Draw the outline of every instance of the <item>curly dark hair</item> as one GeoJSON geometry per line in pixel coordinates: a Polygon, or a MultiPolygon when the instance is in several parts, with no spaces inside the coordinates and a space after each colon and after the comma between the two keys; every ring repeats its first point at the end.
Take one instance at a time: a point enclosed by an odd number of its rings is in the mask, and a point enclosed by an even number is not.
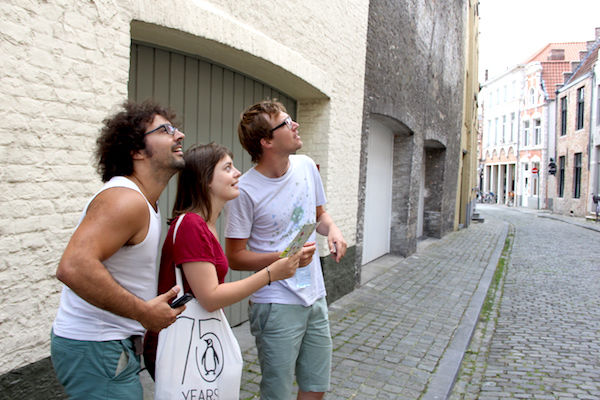
{"type": "Polygon", "coordinates": [[[238,126],[238,134],[240,142],[243,147],[251,156],[252,162],[257,163],[262,155],[262,146],[260,142],[262,138],[269,139],[273,138],[273,132],[271,132],[271,127],[264,115],[268,115],[271,117],[275,116],[281,112],[287,112],[285,106],[275,99],[271,100],[265,100],[251,106],[241,115],[241,119],[238,126]]]}
{"type": "Polygon", "coordinates": [[[97,146],[96,152],[97,170],[101,177],[103,182],[106,182],[115,176],[127,176],[133,174],[133,153],[145,149],[144,133],[153,120],[155,115],[160,115],[173,123],[176,114],[171,110],[161,106],[153,100],[147,100],[141,103],[136,103],[132,101],[127,101],[122,104],[123,110],[108,118],[103,121],[104,125],[96,142],[97,146]]]}

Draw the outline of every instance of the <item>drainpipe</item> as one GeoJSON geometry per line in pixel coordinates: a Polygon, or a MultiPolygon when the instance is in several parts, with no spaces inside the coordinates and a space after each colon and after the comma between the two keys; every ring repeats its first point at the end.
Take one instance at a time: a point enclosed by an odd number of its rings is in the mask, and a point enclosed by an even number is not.
{"type": "MultiPolygon", "coordinates": [[[[514,191],[517,192],[517,187],[521,193],[522,184],[520,175],[520,143],[521,125],[520,126],[521,117],[522,88],[521,86],[520,95],[518,100],[517,121],[517,143],[516,158],[515,175],[515,179],[517,186],[514,191]]],[[[516,203],[517,197],[515,192],[514,200],[515,204],[514,203],[515,208],[517,205],[516,203]]],[[[522,198],[523,194],[522,193],[520,198],[522,203],[522,198]]]]}
{"type": "MultiPolygon", "coordinates": [[[[587,187],[589,192],[591,182],[590,176],[591,166],[592,144],[593,135],[592,118],[594,106],[593,101],[593,95],[596,81],[595,76],[594,69],[592,69],[591,74],[590,107],[588,133],[588,183],[587,187]]],[[[594,203],[588,197],[588,209],[590,212],[595,209],[593,206],[594,203]]],[[[588,195],[590,194],[588,191],[588,195]]]]}

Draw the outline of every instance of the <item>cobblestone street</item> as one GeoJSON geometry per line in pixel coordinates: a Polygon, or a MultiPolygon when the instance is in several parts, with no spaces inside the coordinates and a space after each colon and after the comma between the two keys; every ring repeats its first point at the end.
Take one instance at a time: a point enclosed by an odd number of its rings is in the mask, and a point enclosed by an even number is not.
{"type": "Polygon", "coordinates": [[[600,399],[600,263],[597,255],[600,233],[583,227],[595,227],[594,223],[584,222],[578,225],[571,223],[575,219],[501,207],[482,207],[487,221],[493,218],[507,221],[514,232],[514,241],[500,288],[491,300],[493,305],[488,318],[479,324],[464,361],[460,376],[454,388],[451,399],[494,399],[517,398],[546,399],[600,399]]]}
{"type": "MultiPolygon", "coordinates": [[[[389,268],[351,293],[331,304],[329,309],[333,342],[332,389],[326,394],[325,399],[391,399],[444,398],[450,389],[474,326],[506,236],[508,224],[496,219],[491,219],[483,224],[474,223],[467,229],[450,233],[440,240],[435,240],[424,249],[408,258],[392,258],[389,268]]],[[[253,345],[249,345],[243,353],[245,360],[241,399],[257,399],[260,370],[253,345]]]]}
{"type": "MultiPolygon", "coordinates": [[[[477,209],[486,221],[422,244],[417,253],[407,258],[387,256],[363,268],[363,285],[329,305],[333,350],[331,390],[325,395],[325,399],[418,399],[423,400],[446,399],[600,399],[600,264],[596,255],[600,238],[600,224],[539,211],[478,204],[477,209]]],[[[258,399],[260,374],[254,343],[246,323],[233,329],[243,351],[244,363],[240,399],[258,399]]],[[[152,398],[153,384],[148,377],[145,381],[145,398],[152,398]]]]}

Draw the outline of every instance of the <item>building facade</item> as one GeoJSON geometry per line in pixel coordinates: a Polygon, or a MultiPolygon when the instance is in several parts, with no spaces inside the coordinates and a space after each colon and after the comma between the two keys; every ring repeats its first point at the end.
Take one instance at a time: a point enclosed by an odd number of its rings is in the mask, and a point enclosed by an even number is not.
{"type": "Polygon", "coordinates": [[[554,133],[556,111],[554,107],[557,87],[562,81],[564,72],[571,69],[572,64],[579,61],[580,53],[586,46],[585,42],[571,42],[569,43],[550,43],[538,51],[523,64],[518,65],[501,75],[486,82],[482,87],[483,111],[482,159],[480,167],[483,177],[482,191],[489,201],[501,204],[540,209],[549,208],[553,200],[549,193],[552,178],[548,167],[551,161],[555,146],[554,133]]]}
{"type": "Polygon", "coordinates": [[[357,236],[358,261],[364,264],[387,253],[409,255],[416,251],[417,241],[423,237],[440,237],[454,228],[459,164],[461,157],[460,142],[463,106],[465,63],[465,24],[473,6],[466,2],[393,2],[382,0],[372,0],[369,5],[369,24],[368,28],[361,152],[357,236]]]}
{"type": "Polygon", "coordinates": [[[479,132],[478,101],[479,96],[478,55],[479,42],[478,37],[479,22],[478,2],[474,0],[469,0],[466,11],[465,44],[465,70],[464,75],[463,118],[461,130],[461,155],[460,153],[458,188],[456,202],[455,220],[454,229],[469,226],[475,206],[479,184],[477,170],[479,157],[478,152],[478,136],[479,132]]]}
{"type": "Polygon", "coordinates": [[[479,168],[481,176],[481,192],[480,196],[488,201],[501,204],[514,204],[518,169],[517,171],[519,144],[519,131],[522,108],[522,95],[524,88],[525,76],[524,67],[519,65],[509,70],[503,74],[486,82],[482,85],[480,98],[481,104],[481,118],[482,128],[480,164],[479,168]]]}
{"type": "Polygon", "coordinates": [[[596,28],[596,40],[587,43],[587,50],[581,52],[581,59],[580,63],[574,63],[572,71],[566,74],[564,85],[557,91],[556,146],[556,156],[557,172],[555,181],[553,185],[553,211],[564,215],[585,216],[595,212],[595,205],[593,199],[593,195],[598,193],[598,162],[600,149],[598,140],[598,84],[597,79],[598,49],[600,45],[600,28],[596,28]]]}
{"type": "MultiPolygon", "coordinates": [[[[311,156],[319,166],[328,201],[327,208],[350,244],[346,263],[338,265],[343,288],[327,286],[334,297],[355,288],[354,270],[366,44],[369,2],[364,0],[322,2],[313,1],[281,3],[277,8],[255,0],[232,2],[201,0],[182,0],[175,3],[138,0],[116,2],[100,1],[25,2],[9,0],[3,3],[3,11],[12,17],[2,26],[3,78],[1,102],[4,122],[0,142],[0,193],[2,306],[0,310],[0,378],[3,384],[17,381],[28,372],[48,368],[50,327],[57,309],[61,284],[55,277],[57,264],[86,201],[102,185],[91,160],[102,119],[114,112],[117,105],[129,98],[141,100],[152,96],[177,111],[180,126],[186,133],[185,147],[213,139],[234,149],[236,164],[247,170],[250,162],[237,143],[236,122],[245,107],[266,97],[282,99],[300,124],[304,145],[302,152],[311,156]],[[288,20],[293,16],[294,23],[273,23],[288,20]]],[[[168,216],[174,190],[172,182],[159,202],[163,218],[168,216]]],[[[238,310],[228,312],[233,324],[246,308],[241,304],[238,310]]],[[[330,260],[326,251],[319,255],[330,260]]]]}
{"type": "MultiPolygon", "coordinates": [[[[342,263],[331,262],[324,239],[319,242],[329,302],[349,292],[360,282],[360,270],[365,261],[363,254],[414,253],[419,236],[440,237],[454,228],[461,153],[463,108],[474,107],[462,101],[465,93],[473,94],[476,88],[464,89],[465,70],[466,42],[476,32],[465,33],[465,24],[474,24],[474,1],[449,3],[420,1],[395,3],[377,0],[283,2],[276,7],[258,1],[180,0],[174,3],[143,0],[81,2],[70,0],[60,2],[7,0],[2,8],[12,17],[2,25],[3,79],[1,102],[4,122],[0,139],[0,233],[2,292],[0,314],[0,388],[12,387],[14,397],[27,397],[27,393],[42,392],[53,398],[55,385],[48,355],[50,327],[56,313],[61,285],[55,277],[57,264],[88,198],[102,185],[91,160],[101,122],[124,100],[154,98],[177,111],[179,126],[186,132],[185,147],[214,140],[233,149],[235,164],[245,171],[252,165],[237,140],[236,124],[240,114],[248,105],[265,98],[279,98],[300,124],[304,153],[312,157],[319,166],[328,202],[326,206],[350,245],[342,263]],[[374,234],[386,238],[383,249],[375,249],[375,242],[365,243],[366,233],[381,217],[387,228],[374,227],[374,234]],[[381,191],[387,191],[384,217],[369,214],[379,206],[368,200],[381,191]],[[377,187],[378,169],[384,165],[387,176],[384,187],[377,187]],[[377,162],[387,150],[386,164],[372,166],[368,160],[377,162]]],[[[172,181],[158,202],[164,219],[169,215],[176,187],[172,181]]],[[[245,320],[245,305],[239,304],[226,310],[232,324],[245,320]]],[[[238,279],[242,273],[230,273],[228,279],[238,279]]],[[[470,168],[463,158],[463,170],[470,168]]]]}

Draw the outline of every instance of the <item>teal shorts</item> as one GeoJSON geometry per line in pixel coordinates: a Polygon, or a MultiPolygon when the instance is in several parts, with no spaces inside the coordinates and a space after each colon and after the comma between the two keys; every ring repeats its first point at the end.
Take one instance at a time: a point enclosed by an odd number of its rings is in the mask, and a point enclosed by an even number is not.
{"type": "Polygon", "coordinates": [[[133,341],[129,339],[109,341],[82,341],[69,339],[57,336],[51,332],[51,358],[58,380],[64,387],[69,399],[104,400],[110,399],[137,400],[143,399],[143,391],[139,377],[140,368],[140,357],[136,355],[133,346],[133,341]]]}
{"type": "Polygon", "coordinates": [[[324,297],[308,307],[297,305],[252,303],[249,312],[251,334],[255,336],[262,376],[260,385],[261,399],[272,399],[277,400],[290,398],[292,394],[292,386],[295,372],[297,384],[302,392],[324,392],[329,391],[332,348],[332,343],[329,326],[327,304],[324,297]]]}

